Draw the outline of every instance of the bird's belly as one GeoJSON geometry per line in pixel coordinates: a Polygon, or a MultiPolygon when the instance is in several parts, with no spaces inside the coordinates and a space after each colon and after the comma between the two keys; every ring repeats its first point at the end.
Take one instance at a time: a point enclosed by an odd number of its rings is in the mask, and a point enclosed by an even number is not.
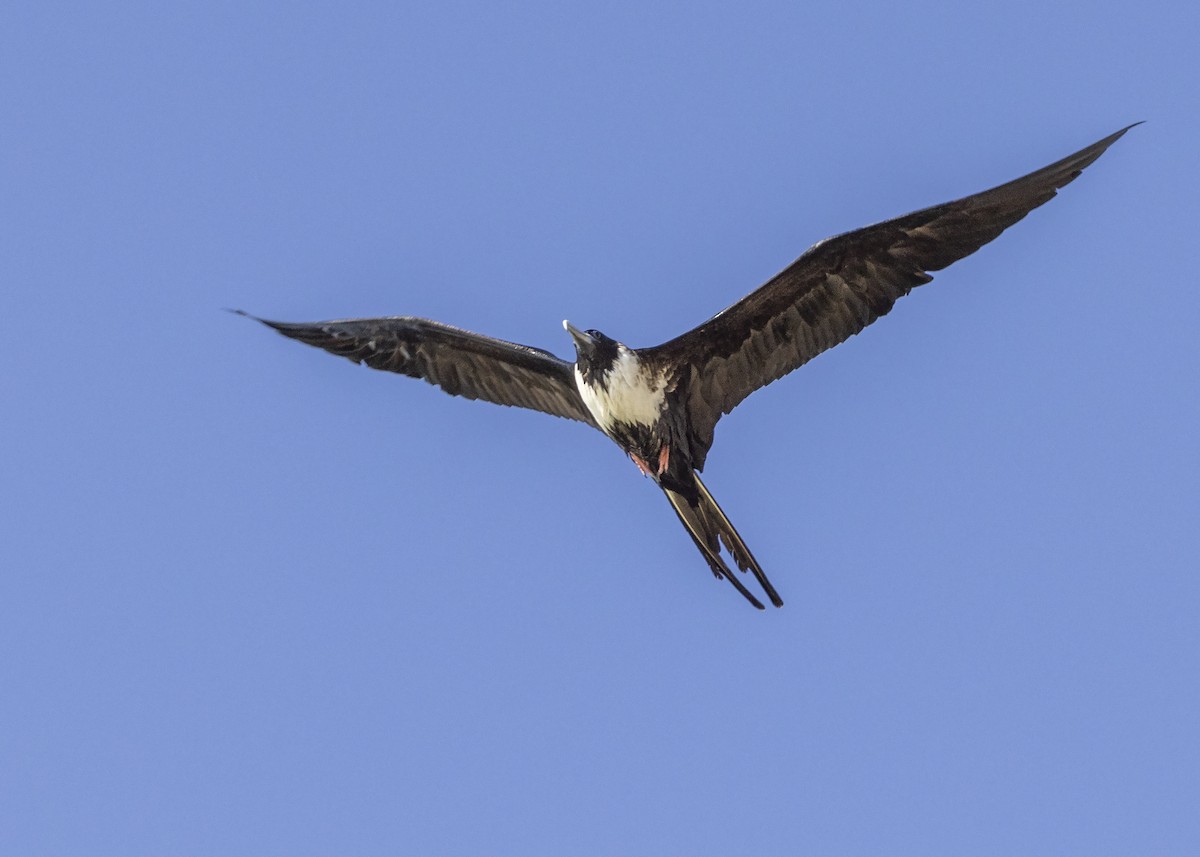
{"type": "Polygon", "coordinates": [[[576,380],[583,402],[602,430],[610,434],[617,424],[654,425],[660,421],[665,402],[665,383],[660,379],[647,380],[641,373],[621,371],[622,367],[619,360],[613,371],[609,372],[601,384],[591,385],[584,382],[580,373],[576,369],[576,380]]]}
{"type": "Polygon", "coordinates": [[[659,421],[661,414],[662,394],[655,396],[651,391],[634,389],[614,390],[596,389],[585,386],[581,391],[584,403],[601,428],[609,433],[617,424],[652,425],[659,421]]]}

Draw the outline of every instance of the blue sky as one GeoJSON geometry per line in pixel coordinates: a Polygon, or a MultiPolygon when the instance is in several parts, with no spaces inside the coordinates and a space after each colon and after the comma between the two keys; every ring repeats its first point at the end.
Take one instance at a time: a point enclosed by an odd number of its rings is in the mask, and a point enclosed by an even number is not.
{"type": "Polygon", "coordinates": [[[1195,226],[1199,221],[1197,7],[1180,3],[878,3],[608,4],[134,3],[20,3],[0,13],[0,274],[3,280],[0,557],[0,853],[28,855],[613,854],[1195,854],[1200,837],[1200,616],[1195,226]],[[228,306],[290,321],[398,313],[426,316],[569,355],[563,317],[639,346],[665,341],[746,293],[822,237],[1007,181],[1144,118],[1080,180],[999,240],[903,300],[886,320],[750,399],[721,423],[705,478],[788,603],[760,614],[712,577],[660,495],[604,437],[566,421],[449,398],[421,383],[352,366],[219,311],[228,306]]]}

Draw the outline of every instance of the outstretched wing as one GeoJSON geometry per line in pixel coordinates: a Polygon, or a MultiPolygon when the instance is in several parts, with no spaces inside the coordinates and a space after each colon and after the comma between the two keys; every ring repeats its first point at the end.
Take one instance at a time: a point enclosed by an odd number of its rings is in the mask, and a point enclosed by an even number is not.
{"type": "Polygon", "coordinates": [[[253,318],[286,336],[374,368],[423,379],[450,394],[510,406],[523,407],[592,424],[592,418],[583,403],[575,384],[572,365],[545,351],[481,335],[425,319],[409,317],[340,320],[311,323],[286,323],[257,318],[237,309],[238,314],[253,318]]]}
{"type": "Polygon", "coordinates": [[[1054,196],[1127,131],[1132,125],[1058,162],[1019,179],[981,193],[847,233],[819,242],[766,284],[695,329],[657,347],[640,350],[640,355],[677,371],[678,382],[686,385],[695,464],[702,468],[716,422],[751,393],[790,372],[822,352],[846,340],[889,311],[897,299],[933,278],[926,272],[937,271],[970,254],[1054,196]]]}

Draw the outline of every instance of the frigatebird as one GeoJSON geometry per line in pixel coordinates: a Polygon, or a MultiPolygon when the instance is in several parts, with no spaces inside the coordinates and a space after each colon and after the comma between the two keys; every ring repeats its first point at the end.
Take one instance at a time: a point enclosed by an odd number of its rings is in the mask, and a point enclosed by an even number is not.
{"type": "Polygon", "coordinates": [[[751,571],[773,606],[784,604],[748,547],[700,479],[719,419],[756,391],[845,340],[890,311],[897,299],[932,279],[931,274],[972,253],[1051,198],[1130,129],[1133,124],[1049,166],[992,189],[820,241],[766,283],[691,331],[652,348],[632,348],[595,330],[580,330],[564,320],[577,354],[573,364],[543,350],[493,338],[421,318],[396,316],[293,324],[252,317],[284,335],[370,367],[423,379],[452,395],[532,409],[592,425],[616,442],[642,473],[658,484],[717,579],[725,578],[757,609],[765,608],[722,559],[722,546],[742,572],[751,571]]]}

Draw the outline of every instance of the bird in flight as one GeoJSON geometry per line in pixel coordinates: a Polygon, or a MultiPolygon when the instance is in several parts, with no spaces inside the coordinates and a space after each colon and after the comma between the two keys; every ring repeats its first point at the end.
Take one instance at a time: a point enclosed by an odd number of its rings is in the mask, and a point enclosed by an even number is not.
{"type": "Polygon", "coordinates": [[[607,435],[662,491],[716,578],[726,578],[753,607],[765,609],[721,556],[723,547],[739,570],[751,572],[769,601],[778,608],[783,602],[756,559],[700,478],[719,420],[752,393],[849,338],[891,310],[896,300],[933,278],[929,275],[972,253],[1051,198],[1130,129],[1131,125],[1049,166],[992,189],[820,241],[766,283],[694,329],[655,347],[632,348],[596,330],[581,330],[564,321],[577,353],[573,363],[540,349],[496,339],[426,319],[404,316],[305,323],[278,322],[247,315],[288,337],[374,368],[423,379],[452,395],[530,409],[586,423],[607,435]]]}

